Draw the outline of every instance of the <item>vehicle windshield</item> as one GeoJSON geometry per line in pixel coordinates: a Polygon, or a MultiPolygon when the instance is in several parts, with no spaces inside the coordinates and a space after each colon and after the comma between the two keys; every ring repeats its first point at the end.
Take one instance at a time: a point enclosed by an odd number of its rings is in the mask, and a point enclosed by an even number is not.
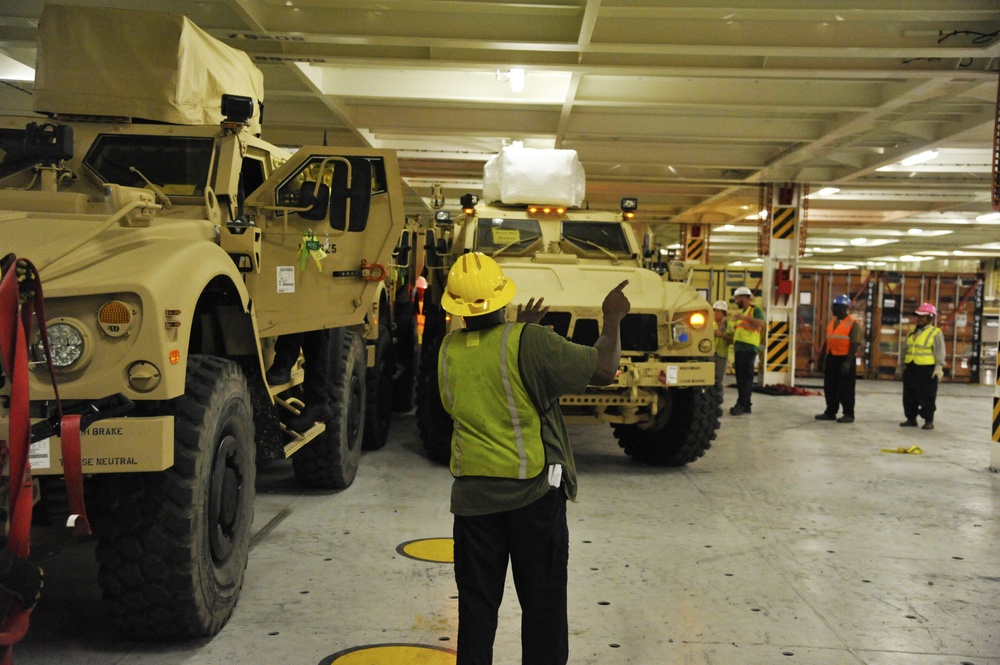
{"type": "Polygon", "coordinates": [[[174,137],[131,135],[100,135],[91,147],[84,160],[84,164],[92,170],[102,182],[142,188],[147,186],[144,176],[157,185],[168,195],[187,196],[203,196],[207,185],[214,141],[210,138],[174,137]]]}
{"type": "Polygon", "coordinates": [[[563,221],[562,226],[562,238],[571,242],[584,252],[591,251],[599,252],[605,250],[616,255],[631,255],[632,251],[629,246],[621,224],[612,222],[572,221],[563,221]]]}
{"type": "Polygon", "coordinates": [[[482,218],[478,221],[476,245],[477,250],[491,255],[495,253],[517,254],[529,248],[533,242],[541,238],[541,230],[538,220],[490,218],[482,218]]]}

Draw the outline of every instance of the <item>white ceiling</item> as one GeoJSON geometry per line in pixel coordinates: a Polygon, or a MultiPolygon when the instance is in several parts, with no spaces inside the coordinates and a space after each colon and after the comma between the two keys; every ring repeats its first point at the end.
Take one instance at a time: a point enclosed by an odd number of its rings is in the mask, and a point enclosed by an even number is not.
{"type": "MultiPolygon", "coordinates": [[[[469,0],[79,0],[65,4],[124,7],[186,15],[214,36],[251,54],[266,77],[264,137],[278,144],[367,144],[398,149],[409,192],[407,211],[428,216],[432,184],[442,183],[449,208],[462,193],[480,190],[483,162],[509,142],[577,150],[586,172],[588,205],[616,209],[621,196],[639,197],[639,220],[650,223],[663,246],[679,240],[683,223],[711,224],[712,263],[751,262],[757,255],[756,214],[760,183],[808,185],[812,193],[832,185],[839,193],[809,198],[806,264],[963,269],[1000,256],[1000,221],[976,221],[991,210],[991,175],[1000,65],[1000,3],[994,0],[566,0],[506,2],[469,0]],[[506,79],[511,68],[525,69],[524,91],[514,93],[506,79]],[[933,148],[936,158],[912,167],[899,166],[900,160],[933,148]]],[[[35,28],[42,0],[4,0],[0,6],[0,114],[30,110],[32,83],[4,73],[6,65],[34,66],[35,28]]]]}

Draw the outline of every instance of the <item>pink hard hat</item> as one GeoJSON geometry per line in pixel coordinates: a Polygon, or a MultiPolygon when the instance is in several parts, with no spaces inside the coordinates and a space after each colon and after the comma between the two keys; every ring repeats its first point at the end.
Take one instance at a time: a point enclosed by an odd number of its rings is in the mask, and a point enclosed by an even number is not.
{"type": "Polygon", "coordinates": [[[918,307],[915,312],[918,315],[928,315],[933,317],[936,316],[937,311],[935,306],[930,303],[925,302],[918,307]]]}

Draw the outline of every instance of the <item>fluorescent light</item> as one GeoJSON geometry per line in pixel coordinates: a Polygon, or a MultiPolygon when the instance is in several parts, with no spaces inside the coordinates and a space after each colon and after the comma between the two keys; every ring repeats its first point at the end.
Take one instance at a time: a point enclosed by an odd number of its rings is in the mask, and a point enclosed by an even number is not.
{"type": "Polygon", "coordinates": [[[0,52],[0,80],[17,81],[33,81],[35,77],[35,73],[34,69],[17,61],[0,52]]]}
{"type": "Polygon", "coordinates": [[[841,190],[835,187],[825,187],[816,192],[815,196],[821,196],[819,197],[828,196],[837,193],[841,190]]]}
{"type": "Polygon", "coordinates": [[[521,68],[512,68],[509,73],[511,90],[516,93],[519,93],[523,91],[525,82],[525,70],[521,68]]]}
{"type": "Polygon", "coordinates": [[[937,157],[939,153],[937,150],[928,150],[906,158],[899,163],[903,166],[910,166],[928,161],[937,157]]]}
{"type": "Polygon", "coordinates": [[[910,235],[920,235],[923,233],[922,229],[916,228],[911,228],[906,232],[910,235]]]}
{"type": "Polygon", "coordinates": [[[855,238],[850,240],[849,243],[853,246],[863,246],[867,244],[868,240],[862,237],[860,238],[855,238]]]}
{"type": "Polygon", "coordinates": [[[1000,220],[1000,212],[994,212],[981,215],[976,217],[976,221],[980,222],[984,222],[1000,220]]]}

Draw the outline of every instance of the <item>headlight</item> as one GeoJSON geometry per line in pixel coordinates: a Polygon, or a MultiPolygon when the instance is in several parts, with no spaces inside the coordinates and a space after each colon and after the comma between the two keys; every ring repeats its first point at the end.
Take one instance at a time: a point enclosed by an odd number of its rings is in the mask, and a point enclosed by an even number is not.
{"type": "MultiPolygon", "coordinates": [[[[52,355],[51,360],[54,368],[61,370],[67,370],[79,367],[88,359],[91,351],[90,337],[82,323],[73,319],[61,318],[48,321],[47,327],[49,344],[52,355]]],[[[46,357],[43,341],[39,339],[34,346],[34,354],[37,360],[44,361],[46,357]]]]}
{"type": "Polygon", "coordinates": [[[704,328],[706,324],[707,320],[707,316],[702,312],[693,312],[689,317],[689,321],[692,328],[696,330],[700,330],[704,328]]]}

